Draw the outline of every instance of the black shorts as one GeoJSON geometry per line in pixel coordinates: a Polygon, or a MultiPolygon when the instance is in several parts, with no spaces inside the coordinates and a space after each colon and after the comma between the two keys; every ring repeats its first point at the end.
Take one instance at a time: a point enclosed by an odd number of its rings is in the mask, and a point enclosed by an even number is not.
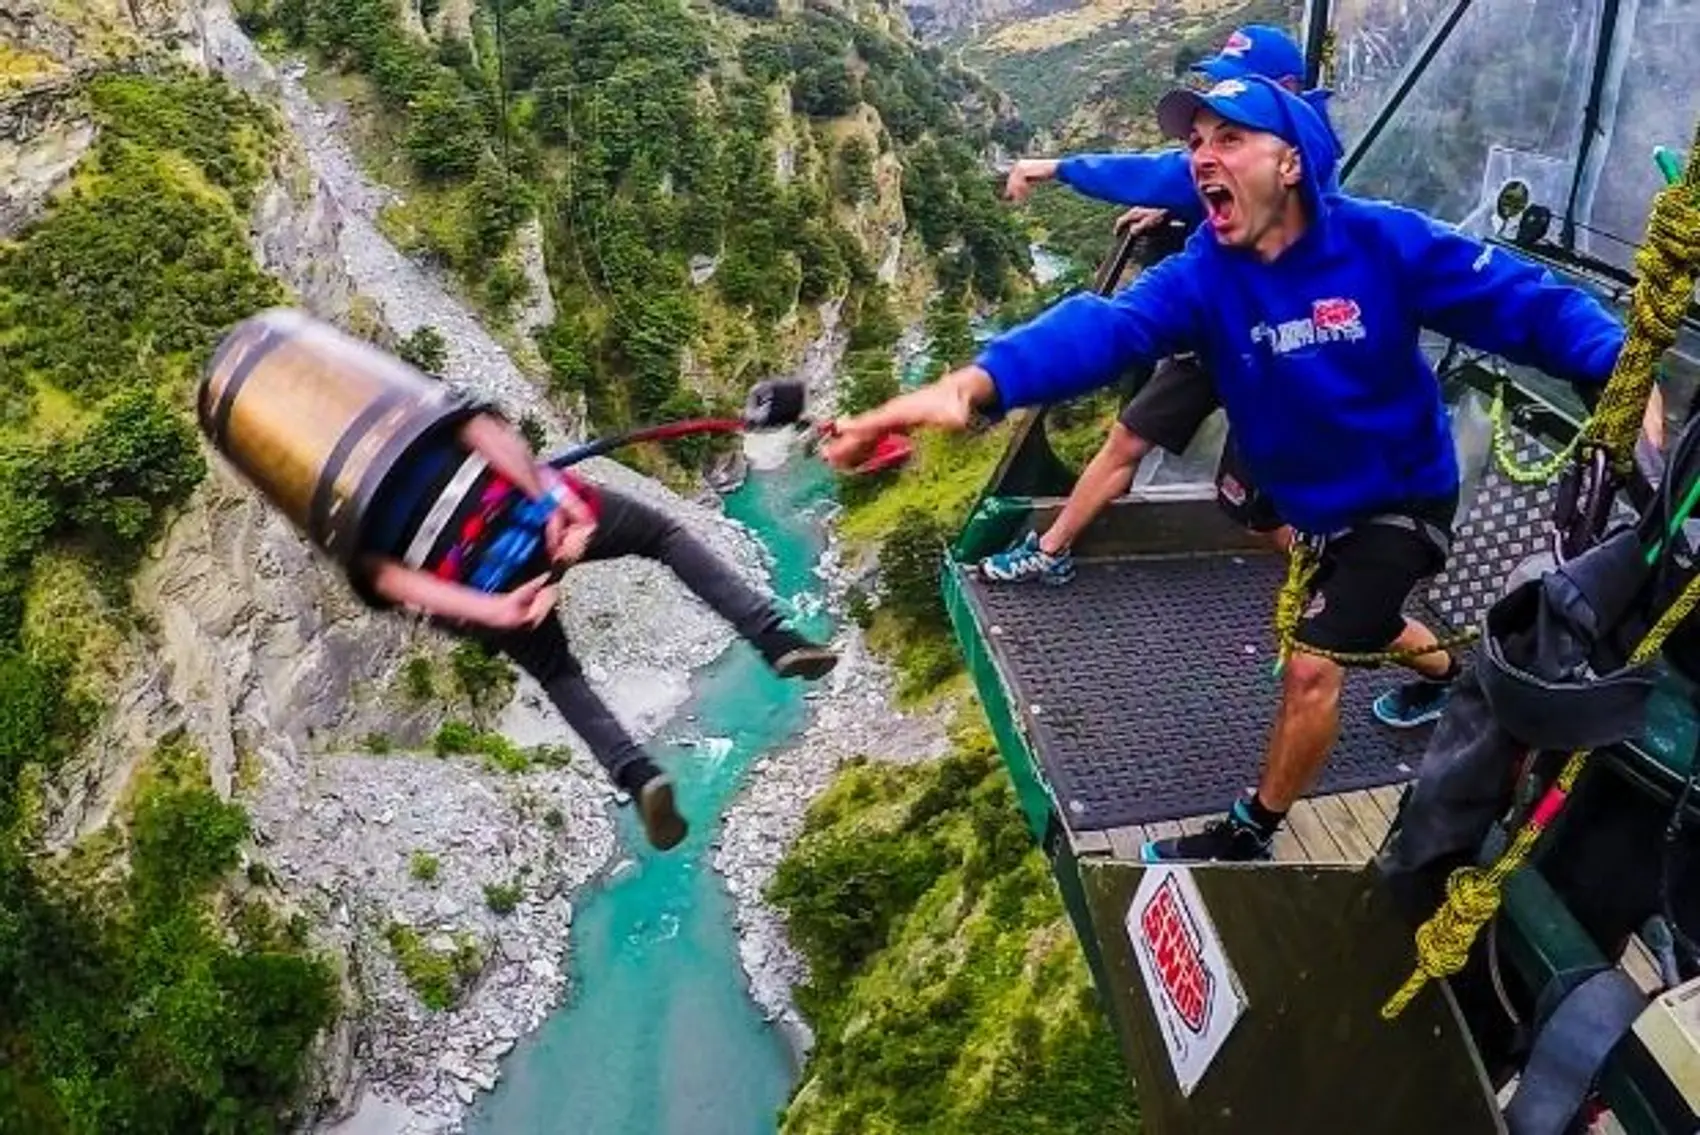
{"type": "Polygon", "coordinates": [[[1202,424],[1220,405],[1212,379],[1194,355],[1184,355],[1164,359],[1155,367],[1152,375],[1122,410],[1118,419],[1130,432],[1176,455],[1184,453],[1202,424]]]}
{"type": "Polygon", "coordinates": [[[1218,504],[1229,517],[1248,530],[1267,533],[1282,527],[1283,523],[1276,511],[1272,501],[1252,483],[1242,469],[1231,431],[1224,443],[1216,474],[1216,483],[1218,504]]]}
{"type": "Polygon", "coordinates": [[[1313,579],[1311,599],[1297,629],[1297,638],[1304,644],[1328,650],[1355,653],[1385,650],[1404,629],[1404,606],[1419,583],[1443,569],[1457,501],[1453,498],[1419,503],[1407,509],[1389,510],[1404,520],[1400,523],[1378,520],[1358,525],[1325,543],[1318,572],[1313,579]]]}
{"type": "MultiPolygon", "coordinates": [[[[1121,411],[1118,420],[1129,432],[1177,455],[1183,454],[1206,419],[1220,406],[1212,379],[1194,355],[1167,358],[1158,364],[1149,380],[1121,411]]],[[[1235,522],[1252,531],[1266,532],[1276,530],[1282,523],[1267,496],[1260,492],[1241,466],[1231,432],[1225,442],[1216,475],[1219,505],[1235,522]]]]}

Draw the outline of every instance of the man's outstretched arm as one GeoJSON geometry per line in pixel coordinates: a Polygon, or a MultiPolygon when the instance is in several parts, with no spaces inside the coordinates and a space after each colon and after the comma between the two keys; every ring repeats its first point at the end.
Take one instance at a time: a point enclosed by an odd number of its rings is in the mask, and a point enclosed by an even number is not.
{"type": "Polygon", "coordinates": [[[1077,155],[1058,159],[1021,159],[1012,165],[1006,184],[1006,197],[1018,203],[1026,199],[1034,183],[1057,180],[1083,195],[1122,205],[1162,209],[1195,224],[1204,218],[1203,203],[1193,183],[1189,157],[1178,148],[1151,153],[1110,153],[1077,155]]]}
{"type": "Polygon", "coordinates": [[[540,576],[504,593],[491,594],[408,567],[393,558],[365,557],[361,565],[366,574],[371,591],[387,603],[412,608],[450,620],[504,629],[536,626],[553,608],[558,595],[557,588],[548,585],[548,576],[540,576]]]}
{"type": "Polygon", "coordinates": [[[1123,205],[1161,209],[1191,223],[1203,221],[1203,204],[1194,184],[1188,156],[1178,148],[1152,153],[1111,153],[1078,155],[1062,159],[1056,163],[1056,179],[1083,195],[1123,205]]]}
{"type": "Polygon", "coordinates": [[[980,412],[993,417],[1019,407],[1065,401],[1112,383],[1134,363],[1156,361],[1179,350],[1200,345],[1201,333],[1190,277],[1195,259],[1184,253],[1145,272],[1113,299],[1081,292],[1058,303],[1032,321],[990,341],[973,365],[953,371],[926,387],[898,396],[869,412],[834,422],[835,437],[823,447],[823,456],[836,467],[858,464],[884,434],[926,427],[960,431],[980,412]]]}
{"type": "Polygon", "coordinates": [[[1506,249],[1486,244],[1411,210],[1395,210],[1390,213],[1401,260],[1423,325],[1519,364],[1533,366],[1561,380],[1586,386],[1601,385],[1609,378],[1624,340],[1625,329],[1604,304],[1580,287],[1563,282],[1545,268],[1529,262],[1506,249]]]}

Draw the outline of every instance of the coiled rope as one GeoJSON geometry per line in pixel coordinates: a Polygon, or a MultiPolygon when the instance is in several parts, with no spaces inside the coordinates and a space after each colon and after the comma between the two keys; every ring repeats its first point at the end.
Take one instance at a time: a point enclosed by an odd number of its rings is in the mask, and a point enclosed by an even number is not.
{"type": "MultiPolygon", "coordinates": [[[[1480,928],[1496,913],[1501,902],[1504,881],[1523,866],[1537,841],[1561,810],[1585,764],[1591,750],[1576,750],[1568,756],[1559,774],[1502,855],[1489,868],[1471,867],[1457,869],[1447,880],[1445,903],[1416,931],[1417,966],[1405,983],[1381,1008],[1382,1018],[1390,1020],[1399,1015],[1430,979],[1452,976],[1462,968],[1480,928]]],[[[1669,634],[1700,604],[1700,575],[1695,576],[1644,637],[1629,660],[1630,667],[1645,665],[1656,656],[1669,634]]]]}
{"type": "MultiPolygon", "coordinates": [[[[1634,289],[1624,345],[1594,413],[1577,434],[1580,444],[1568,448],[1586,460],[1589,449],[1604,449],[1620,478],[1632,473],[1635,443],[1661,355],[1672,345],[1693,293],[1700,264],[1700,128],[1697,124],[1695,144],[1681,182],[1668,185],[1655,196],[1645,242],[1635,258],[1640,277],[1634,289]]],[[[1430,979],[1452,976],[1462,968],[1480,928],[1498,911],[1505,879],[1523,866],[1541,835],[1560,812],[1588,757],[1589,749],[1571,752],[1558,776],[1505,851],[1491,866],[1458,868],[1448,879],[1444,904],[1415,932],[1417,964],[1412,974],[1381,1008],[1383,1019],[1397,1018],[1430,979]]],[[[1700,576],[1696,576],[1649,630],[1630,659],[1630,666],[1644,665],[1660,652],[1667,636],[1700,604],[1700,576]]],[[[1504,415],[1500,399],[1496,396],[1496,420],[1504,415]]],[[[1526,471],[1531,476],[1552,462],[1526,471]]]]}

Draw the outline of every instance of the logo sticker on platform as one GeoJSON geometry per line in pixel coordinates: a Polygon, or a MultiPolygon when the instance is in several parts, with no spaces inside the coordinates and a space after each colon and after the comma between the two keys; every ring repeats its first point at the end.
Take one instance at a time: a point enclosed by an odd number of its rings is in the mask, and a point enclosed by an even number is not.
{"type": "Polygon", "coordinates": [[[1126,917],[1126,928],[1182,1094],[1191,1095],[1245,1008],[1245,999],[1189,871],[1185,867],[1155,866],[1145,872],[1126,917]]]}

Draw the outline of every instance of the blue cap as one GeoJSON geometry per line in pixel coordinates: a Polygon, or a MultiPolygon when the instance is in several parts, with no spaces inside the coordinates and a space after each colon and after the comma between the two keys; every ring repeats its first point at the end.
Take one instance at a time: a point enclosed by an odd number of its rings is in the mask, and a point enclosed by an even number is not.
{"type": "Polygon", "coordinates": [[[1168,138],[1184,140],[1189,136],[1194,119],[1199,109],[1207,107],[1226,120],[1256,131],[1273,134],[1294,145],[1298,145],[1297,126],[1292,116],[1284,111],[1282,96],[1285,92],[1266,79],[1250,77],[1221,80],[1206,91],[1200,92],[1184,88],[1172,90],[1162,97],[1157,106],[1157,120],[1162,133],[1168,138]]]}
{"type": "Polygon", "coordinates": [[[1303,164],[1303,191],[1313,206],[1320,205],[1324,195],[1337,192],[1336,166],[1340,151],[1339,143],[1323,117],[1307,102],[1266,77],[1253,75],[1219,82],[1205,92],[1177,88],[1164,95],[1157,105],[1157,119],[1162,132],[1171,139],[1187,139],[1198,110],[1207,107],[1225,119],[1252,130],[1275,135],[1299,150],[1303,164]]]}
{"type": "Polygon", "coordinates": [[[1240,78],[1250,75],[1261,75],[1277,81],[1290,77],[1302,81],[1305,73],[1303,53],[1295,41],[1280,29],[1268,25],[1252,24],[1239,27],[1233,31],[1217,54],[1201,60],[1190,69],[1217,80],[1240,78]]]}

